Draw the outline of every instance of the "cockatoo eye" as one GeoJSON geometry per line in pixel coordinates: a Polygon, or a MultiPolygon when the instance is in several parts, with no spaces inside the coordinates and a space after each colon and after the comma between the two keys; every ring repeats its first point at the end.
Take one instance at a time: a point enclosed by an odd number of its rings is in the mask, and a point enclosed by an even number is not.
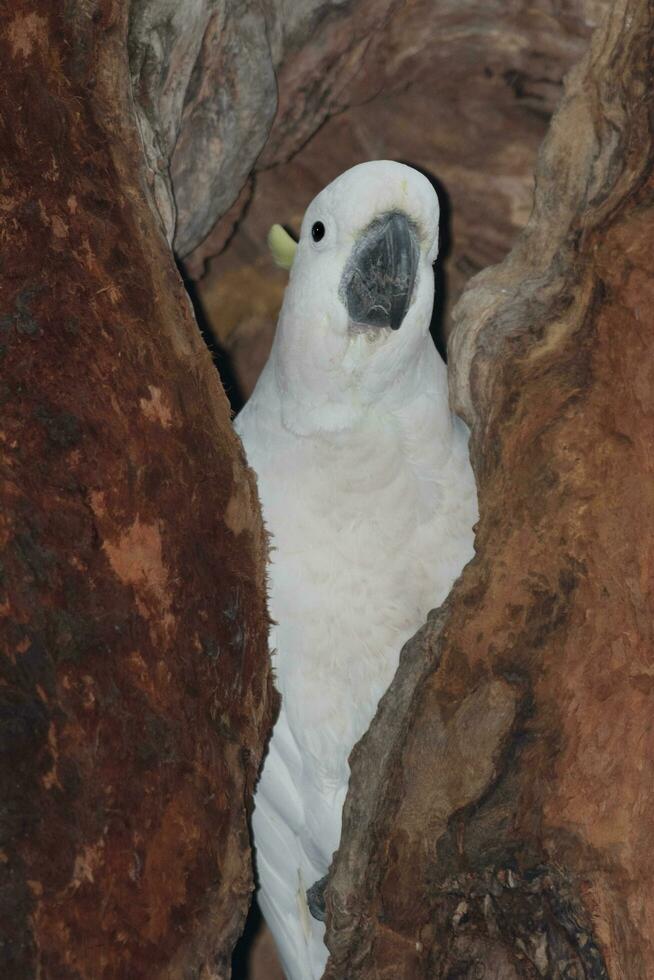
{"type": "Polygon", "coordinates": [[[324,238],[325,232],[325,227],[322,221],[317,221],[313,223],[311,231],[312,238],[314,242],[320,242],[324,238]]]}

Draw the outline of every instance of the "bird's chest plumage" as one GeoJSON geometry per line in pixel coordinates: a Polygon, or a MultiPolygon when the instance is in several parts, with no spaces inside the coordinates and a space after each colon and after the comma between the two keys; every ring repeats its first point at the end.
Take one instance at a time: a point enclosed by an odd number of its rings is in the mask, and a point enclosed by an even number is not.
{"type": "Polygon", "coordinates": [[[357,430],[320,440],[292,440],[268,473],[258,472],[264,515],[273,534],[270,576],[270,610],[278,625],[275,630],[275,670],[289,724],[302,751],[308,753],[322,776],[336,785],[348,783],[347,758],[352,747],[369,725],[379,699],[393,677],[402,644],[421,625],[428,610],[443,599],[454,577],[452,569],[459,559],[450,560],[453,533],[461,521],[459,502],[447,498],[445,474],[429,470],[429,460],[412,461],[402,431],[385,420],[374,420],[357,430]]]}

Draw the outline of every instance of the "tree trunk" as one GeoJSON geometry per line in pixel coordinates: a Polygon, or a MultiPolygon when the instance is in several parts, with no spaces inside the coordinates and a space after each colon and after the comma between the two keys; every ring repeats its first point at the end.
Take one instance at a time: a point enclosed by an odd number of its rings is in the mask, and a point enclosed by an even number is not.
{"type": "Polygon", "coordinates": [[[4,978],[82,978],[227,977],[232,946],[242,927],[252,885],[246,814],[273,708],[267,646],[264,569],[266,544],[253,481],[231,428],[228,404],[196,325],[147,187],[150,180],[134,120],[127,62],[127,4],[118,0],[74,6],[38,0],[11,0],[2,18],[2,267],[0,271],[0,425],[2,444],[0,749],[2,756],[0,799],[0,973],[4,978]]]}
{"type": "Polygon", "coordinates": [[[654,797],[652,573],[654,394],[654,361],[650,328],[654,239],[652,167],[652,5],[644,0],[618,0],[594,38],[587,59],[574,71],[539,158],[534,213],[508,259],[473,279],[457,307],[451,350],[453,403],[472,427],[472,454],[481,498],[476,553],[445,605],[404,649],[400,668],[370,730],[354,751],[342,840],[328,888],[328,978],[525,977],[649,980],[654,976],[654,859],[651,826],[654,797]]]}
{"type": "MultiPolygon", "coordinates": [[[[454,284],[502,251],[521,216],[530,163],[523,147],[540,137],[562,66],[570,63],[600,2],[566,4],[565,27],[552,18],[547,0],[500,9],[426,2],[256,4],[131,0],[104,0],[75,6],[11,0],[0,27],[3,61],[0,310],[0,428],[2,444],[0,751],[0,975],[14,978],[225,977],[252,886],[245,814],[273,709],[265,634],[264,536],[251,479],[232,433],[226,401],[196,328],[165,238],[202,265],[213,246],[200,240],[239,193],[273,123],[279,74],[281,106],[262,166],[293,155],[329,113],[379,91],[422,92],[420,113],[398,100],[394,111],[406,126],[385,126],[382,105],[348,150],[346,113],[322,130],[330,153],[313,150],[335,172],[357,161],[345,153],[400,156],[417,131],[436,133],[424,159],[450,160],[445,177],[466,220],[454,240],[454,284]],[[503,83],[516,94],[513,108],[501,100],[513,144],[487,151],[503,83]],[[472,130],[483,135],[471,164],[472,130]],[[358,76],[365,51],[376,64],[358,76]]],[[[654,977],[649,824],[651,772],[651,560],[652,361],[644,328],[651,277],[651,4],[617,0],[586,61],[574,72],[540,159],[535,208],[529,226],[507,260],[473,280],[459,306],[451,351],[453,403],[470,423],[481,506],[476,555],[446,605],[410,644],[370,732],[355,751],[343,838],[329,890],[331,977],[604,977],[636,979],[654,977]]],[[[261,174],[254,203],[281,185],[299,186],[283,166],[261,174]]],[[[262,244],[269,216],[262,212],[251,237],[262,244]]]]}

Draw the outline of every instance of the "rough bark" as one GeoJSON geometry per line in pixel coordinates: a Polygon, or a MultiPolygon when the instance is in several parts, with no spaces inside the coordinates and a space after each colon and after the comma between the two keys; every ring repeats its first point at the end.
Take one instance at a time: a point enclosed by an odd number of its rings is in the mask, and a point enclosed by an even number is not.
{"type": "Polygon", "coordinates": [[[453,403],[472,426],[472,454],[481,496],[475,555],[443,608],[403,651],[401,665],[370,730],[354,751],[342,840],[328,888],[328,978],[497,977],[645,980],[654,976],[653,854],[651,837],[653,732],[652,719],[652,442],[654,438],[654,362],[650,327],[654,236],[652,4],[644,0],[619,0],[595,35],[589,55],[569,77],[564,98],[539,157],[534,209],[528,227],[505,262],[473,279],[456,311],[451,350],[453,403]]]}
{"type": "Polygon", "coordinates": [[[70,5],[37,0],[14,0],[4,6],[0,34],[3,70],[0,305],[0,423],[2,488],[0,610],[0,975],[13,978],[228,977],[231,948],[242,927],[252,885],[246,814],[273,707],[267,651],[264,565],[266,546],[253,480],[231,428],[227,401],[199,333],[149,195],[145,162],[133,115],[127,60],[127,5],[119,0],[70,5]]]}
{"type": "Polygon", "coordinates": [[[132,0],[130,14],[130,64],[140,130],[150,169],[150,181],[164,226],[179,255],[185,256],[195,249],[237,198],[265,145],[266,166],[289,155],[307,140],[338,105],[341,94],[357,73],[362,54],[371,46],[398,0],[362,0],[345,4],[340,0],[213,0],[195,0],[181,5],[177,0],[132,0]]]}

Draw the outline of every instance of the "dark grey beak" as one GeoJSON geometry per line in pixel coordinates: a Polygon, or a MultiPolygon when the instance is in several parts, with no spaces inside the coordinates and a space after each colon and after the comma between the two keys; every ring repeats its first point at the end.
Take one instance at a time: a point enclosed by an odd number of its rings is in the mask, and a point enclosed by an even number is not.
{"type": "Polygon", "coordinates": [[[416,231],[407,216],[401,212],[389,212],[376,219],[368,226],[355,246],[346,266],[341,282],[339,292],[354,326],[399,328],[411,303],[418,265],[419,250],[416,231]]]}

